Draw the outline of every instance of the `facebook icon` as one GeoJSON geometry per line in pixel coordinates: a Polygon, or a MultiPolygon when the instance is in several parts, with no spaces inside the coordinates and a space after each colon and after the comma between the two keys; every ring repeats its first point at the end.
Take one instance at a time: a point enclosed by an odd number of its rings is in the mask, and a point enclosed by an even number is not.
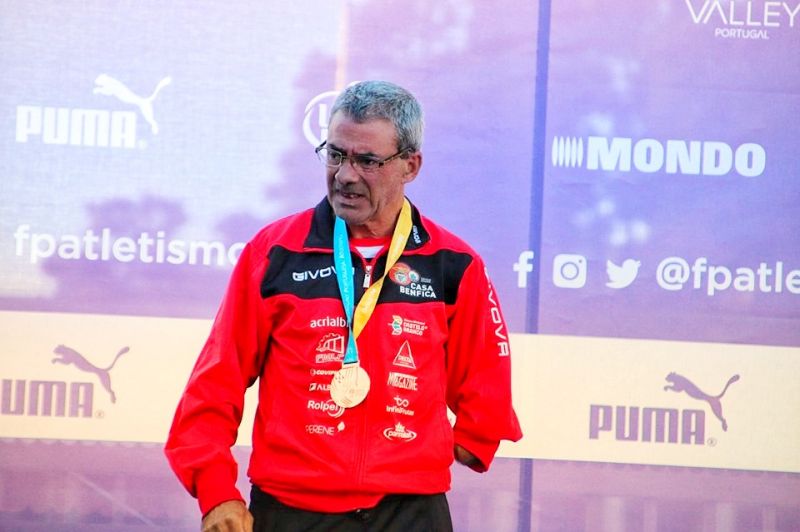
{"type": "Polygon", "coordinates": [[[533,266],[532,261],[534,257],[534,251],[527,250],[520,253],[518,260],[513,266],[513,270],[517,272],[518,278],[518,282],[517,280],[518,287],[523,288],[527,287],[527,282],[528,274],[533,271],[533,266]]]}

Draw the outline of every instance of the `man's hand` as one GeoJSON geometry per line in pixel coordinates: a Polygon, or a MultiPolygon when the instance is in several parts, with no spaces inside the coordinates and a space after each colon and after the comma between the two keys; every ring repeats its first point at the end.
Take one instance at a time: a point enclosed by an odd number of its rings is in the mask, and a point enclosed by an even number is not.
{"type": "Polygon", "coordinates": [[[253,532],[253,517],[247,509],[244,503],[238,500],[227,501],[213,508],[202,520],[202,532],[253,532]]]}
{"type": "Polygon", "coordinates": [[[454,456],[457,461],[462,464],[471,468],[481,462],[470,452],[464,448],[460,445],[456,444],[454,447],[454,456]]]}

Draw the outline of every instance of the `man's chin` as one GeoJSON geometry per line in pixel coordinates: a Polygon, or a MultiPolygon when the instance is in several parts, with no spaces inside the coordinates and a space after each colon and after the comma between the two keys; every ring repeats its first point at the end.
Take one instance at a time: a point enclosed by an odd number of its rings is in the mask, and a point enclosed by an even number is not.
{"type": "Polygon", "coordinates": [[[334,207],[334,212],[336,216],[341,218],[349,225],[362,225],[364,218],[364,216],[356,210],[348,208],[334,207]]]}
{"type": "Polygon", "coordinates": [[[337,201],[333,201],[332,205],[335,215],[343,219],[349,224],[357,224],[363,223],[365,216],[362,209],[359,209],[350,204],[337,201]]]}

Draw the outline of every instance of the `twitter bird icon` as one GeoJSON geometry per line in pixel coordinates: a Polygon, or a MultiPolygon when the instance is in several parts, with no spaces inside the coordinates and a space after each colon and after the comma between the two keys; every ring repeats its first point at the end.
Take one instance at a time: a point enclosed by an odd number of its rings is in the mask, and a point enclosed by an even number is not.
{"type": "Polygon", "coordinates": [[[636,279],[641,262],[633,259],[626,259],[620,267],[607,259],[606,266],[606,270],[609,280],[605,285],[611,288],[618,289],[628,287],[636,279]]]}

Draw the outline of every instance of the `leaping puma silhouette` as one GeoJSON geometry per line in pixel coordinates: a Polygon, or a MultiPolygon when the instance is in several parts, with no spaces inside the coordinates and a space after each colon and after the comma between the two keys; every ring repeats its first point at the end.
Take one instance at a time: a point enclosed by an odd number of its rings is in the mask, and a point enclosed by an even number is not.
{"type": "Polygon", "coordinates": [[[738,374],[734,375],[729,379],[721,393],[716,396],[710,396],[698,388],[695,384],[685,377],[674,372],[670,372],[665,379],[671,384],[664,386],[664,391],[671,390],[677,392],[685,392],[692,398],[708,402],[709,406],[716,417],[720,420],[723,430],[727,431],[727,423],[722,413],[722,405],[720,400],[724,395],[731,384],[739,380],[740,376],[738,374]]]}
{"type": "Polygon", "coordinates": [[[151,131],[154,135],[158,134],[159,126],[155,121],[152,103],[160,91],[172,82],[171,77],[168,76],[159,81],[152,94],[146,98],[138,96],[121,82],[106,74],[100,74],[95,81],[96,86],[93,91],[94,94],[100,94],[115,97],[124,103],[135,105],[139,108],[144,118],[150,125],[151,131]]]}
{"type": "Polygon", "coordinates": [[[106,368],[99,368],[91,363],[82,355],[73,349],[63,345],[59,345],[53,350],[58,356],[52,360],[52,363],[60,363],[66,365],[72,364],[82,371],[96,374],[98,377],[102,386],[107,390],[110,395],[112,403],[116,403],[116,397],[114,392],[111,387],[110,375],[110,371],[121,356],[129,351],[129,347],[124,347],[119,351],[110,365],[106,368]]]}

